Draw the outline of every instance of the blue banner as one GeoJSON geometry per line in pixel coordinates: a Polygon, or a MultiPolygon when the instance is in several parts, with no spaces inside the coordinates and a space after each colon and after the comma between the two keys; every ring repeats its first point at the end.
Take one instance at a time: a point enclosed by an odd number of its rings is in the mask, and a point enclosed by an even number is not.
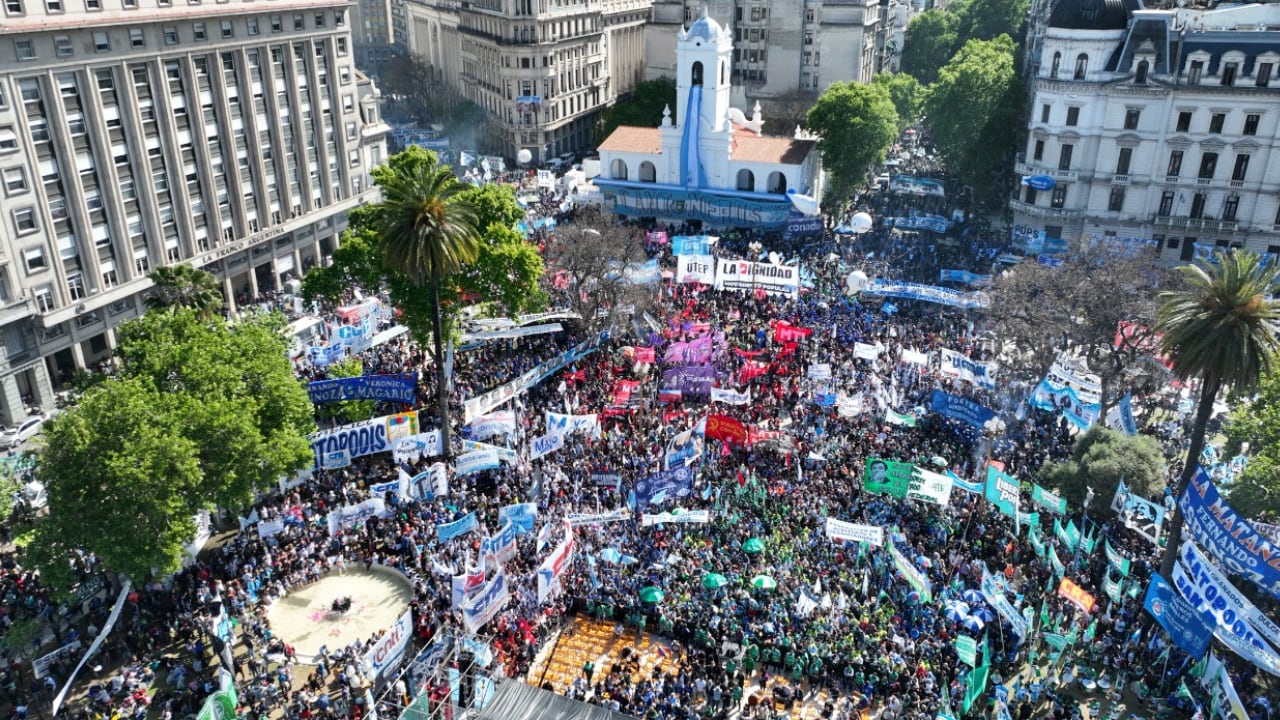
{"type": "Polygon", "coordinates": [[[1173,587],[1157,573],[1153,573],[1145,595],[1144,607],[1166,631],[1177,646],[1192,656],[1200,659],[1207,651],[1212,631],[1204,616],[1197,612],[1193,606],[1175,593],[1173,587]]]}
{"type": "Polygon", "coordinates": [[[478,527],[478,519],[473,511],[460,519],[451,523],[436,525],[439,542],[443,543],[474,530],[478,527]]]}
{"type": "Polygon", "coordinates": [[[340,343],[336,343],[326,346],[308,346],[308,357],[312,365],[319,367],[324,367],[328,365],[339,361],[344,357],[345,347],[340,343]]]}
{"type": "Polygon", "coordinates": [[[821,236],[824,229],[824,219],[821,215],[817,216],[807,216],[793,212],[787,219],[782,236],[788,240],[805,237],[821,236]]]}
{"type": "Polygon", "coordinates": [[[966,423],[975,428],[981,429],[985,423],[995,416],[993,411],[969,399],[953,395],[940,390],[934,390],[930,404],[931,410],[946,417],[966,423]]]}
{"type": "Polygon", "coordinates": [[[906,217],[889,217],[884,220],[886,226],[901,230],[927,230],[937,233],[946,233],[953,223],[942,216],[927,214],[918,214],[906,217]]]}
{"type": "Polygon", "coordinates": [[[974,494],[981,494],[985,491],[982,481],[971,482],[967,481],[960,477],[951,470],[947,470],[946,474],[952,481],[954,487],[974,494]]]}
{"type": "Polygon", "coordinates": [[[1202,547],[1219,560],[1226,570],[1249,579],[1276,597],[1280,597],[1280,550],[1226,503],[1203,468],[1198,465],[1187,490],[1178,503],[1185,520],[1185,527],[1202,547]]]}
{"type": "Polygon", "coordinates": [[[1065,385],[1061,386],[1053,384],[1047,379],[1042,379],[1032,394],[1028,403],[1039,409],[1061,414],[1080,429],[1086,430],[1097,421],[1101,408],[1100,404],[1083,402],[1074,388],[1065,385]]]}
{"type": "Polygon", "coordinates": [[[703,221],[716,226],[733,226],[777,228],[785,224],[793,207],[786,195],[768,195],[730,190],[697,189],[671,185],[601,178],[594,181],[617,214],[627,216],[674,218],[703,221]]]}
{"type": "Polygon", "coordinates": [[[876,280],[863,290],[862,294],[925,301],[965,309],[984,308],[989,306],[990,300],[985,294],[965,292],[943,287],[895,281],[876,280]]]}
{"type": "Polygon", "coordinates": [[[537,505],[533,503],[523,503],[505,506],[499,509],[498,522],[502,524],[509,523],[515,530],[516,534],[525,534],[534,531],[537,514],[537,505]]]}
{"type": "Polygon", "coordinates": [[[405,403],[415,403],[417,373],[399,373],[401,374],[375,375],[316,381],[308,384],[308,393],[311,401],[317,404],[329,402],[356,400],[384,400],[405,403]]]}
{"type": "Polygon", "coordinates": [[[972,285],[990,285],[993,276],[974,273],[969,271],[954,269],[942,269],[940,272],[940,282],[957,282],[972,285]]]}
{"type": "Polygon", "coordinates": [[[706,255],[710,254],[711,237],[706,235],[692,236],[684,236],[678,235],[671,238],[672,250],[672,255],[706,255]]]}
{"type": "Polygon", "coordinates": [[[676,502],[684,499],[691,495],[694,477],[692,468],[682,467],[646,476],[636,481],[635,490],[635,508],[637,513],[644,513],[651,504],[659,505],[665,502],[676,502]]]}

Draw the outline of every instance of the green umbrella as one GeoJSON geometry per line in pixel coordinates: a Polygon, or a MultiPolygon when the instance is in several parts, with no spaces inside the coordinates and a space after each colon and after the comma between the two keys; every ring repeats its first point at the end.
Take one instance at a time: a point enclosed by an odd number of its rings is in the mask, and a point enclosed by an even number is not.
{"type": "Polygon", "coordinates": [[[764,548],[764,542],[758,538],[750,538],[743,543],[742,547],[743,551],[749,554],[757,554],[763,552],[764,548]]]}
{"type": "Polygon", "coordinates": [[[718,589],[728,584],[728,580],[724,575],[717,573],[708,573],[703,576],[702,581],[702,586],[707,589],[718,589]]]}
{"type": "Polygon", "coordinates": [[[764,591],[777,589],[777,582],[772,577],[765,575],[759,575],[752,579],[751,584],[752,587],[758,590],[764,590],[764,591]]]}
{"type": "Polygon", "coordinates": [[[664,598],[664,593],[660,588],[653,586],[649,586],[640,590],[639,595],[642,602],[651,603],[660,603],[664,598]]]}

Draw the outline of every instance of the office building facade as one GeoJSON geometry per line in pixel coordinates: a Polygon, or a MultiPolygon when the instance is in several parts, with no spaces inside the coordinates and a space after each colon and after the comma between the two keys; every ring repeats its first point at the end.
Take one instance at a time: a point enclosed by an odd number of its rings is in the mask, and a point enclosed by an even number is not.
{"type": "MultiPolygon", "coordinates": [[[[465,3],[454,0],[428,0],[406,3],[410,51],[432,65],[439,79],[462,96],[487,110],[499,130],[502,155],[517,159],[525,149],[534,163],[543,163],[563,153],[583,151],[592,145],[595,122],[600,112],[641,81],[644,64],[644,25],[649,17],[651,0],[481,0],[465,3]]],[[[466,149],[476,148],[476,138],[453,137],[456,146],[466,149]]]]}
{"type": "Polygon", "coordinates": [[[851,81],[870,83],[881,65],[886,45],[886,7],[876,0],[712,0],[657,0],[654,5],[653,20],[646,30],[647,59],[646,77],[675,76],[675,47],[679,33],[702,15],[704,9],[731,32],[734,48],[731,75],[735,88],[733,104],[748,107],[758,100],[768,105],[770,100],[812,98],[833,83],[851,81]]]}
{"type": "Polygon", "coordinates": [[[212,271],[221,281],[229,304],[281,288],[335,249],[348,209],[373,199],[368,169],[384,161],[386,125],[379,120],[375,87],[354,69],[348,3],[334,0],[273,0],[261,3],[184,0],[5,0],[0,22],[0,162],[4,211],[0,226],[0,422],[11,424],[24,417],[30,404],[52,409],[55,390],[78,368],[90,367],[112,353],[115,325],[141,314],[152,268],[182,263],[212,271]]]}
{"type": "Polygon", "coordinates": [[[1066,243],[1103,238],[1155,247],[1166,262],[1180,262],[1210,255],[1215,249],[1245,247],[1280,257],[1280,29],[1280,5],[1254,5],[1144,10],[1134,1],[1058,0],[1041,37],[1038,65],[1034,67],[1027,141],[1015,169],[1024,181],[1012,203],[1015,239],[1035,247],[1058,238],[1066,243]]]}

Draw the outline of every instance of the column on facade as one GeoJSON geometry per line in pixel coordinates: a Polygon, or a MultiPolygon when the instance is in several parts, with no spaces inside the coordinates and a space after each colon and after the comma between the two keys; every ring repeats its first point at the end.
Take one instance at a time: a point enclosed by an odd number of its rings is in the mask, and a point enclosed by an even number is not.
{"type": "Polygon", "coordinates": [[[36,404],[49,411],[56,407],[57,397],[53,387],[46,362],[42,361],[31,366],[29,370],[29,383],[36,404]]]}
{"type": "Polygon", "coordinates": [[[7,426],[16,426],[26,419],[28,415],[19,390],[15,375],[9,374],[0,379],[0,422],[7,426]]]}

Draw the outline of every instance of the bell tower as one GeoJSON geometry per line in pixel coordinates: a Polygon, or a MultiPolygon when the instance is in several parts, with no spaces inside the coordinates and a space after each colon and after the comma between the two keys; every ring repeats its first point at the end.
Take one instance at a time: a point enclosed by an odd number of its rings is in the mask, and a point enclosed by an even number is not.
{"type": "Polygon", "coordinates": [[[699,129],[718,133],[726,128],[725,116],[730,106],[731,87],[730,78],[733,43],[731,32],[709,16],[704,8],[703,16],[677,35],[677,124],[682,127],[695,114],[702,125],[699,129]],[[690,106],[690,93],[695,86],[702,90],[692,92],[698,101],[696,108],[690,106]]]}

